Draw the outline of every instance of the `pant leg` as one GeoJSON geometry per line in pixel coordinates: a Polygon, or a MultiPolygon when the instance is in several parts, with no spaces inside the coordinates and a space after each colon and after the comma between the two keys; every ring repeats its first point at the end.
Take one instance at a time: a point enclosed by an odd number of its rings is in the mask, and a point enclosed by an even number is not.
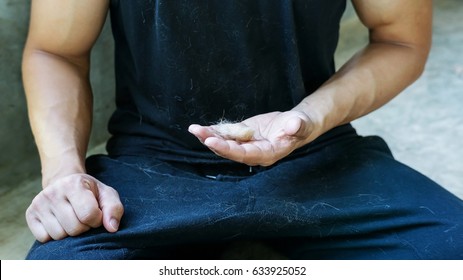
{"type": "Polygon", "coordinates": [[[130,156],[126,157],[111,158],[107,156],[92,156],[87,161],[87,172],[118,191],[125,209],[118,233],[108,233],[103,228],[95,229],[76,237],[69,237],[62,240],[48,242],[44,244],[36,243],[29,252],[27,259],[130,259],[134,258],[167,259],[183,258],[183,256],[199,258],[209,258],[220,255],[220,248],[225,247],[228,241],[239,235],[240,229],[225,221],[239,213],[246,213],[248,205],[248,187],[236,185],[236,180],[226,181],[212,180],[189,171],[179,169],[169,164],[151,158],[130,156]],[[196,250],[200,245],[202,250],[196,250]]]}
{"type": "Polygon", "coordinates": [[[268,241],[290,258],[315,259],[463,259],[463,205],[462,201],[426,177],[393,159],[384,141],[378,137],[355,138],[340,145],[333,145],[307,157],[281,164],[271,173],[262,173],[257,176],[268,176],[266,189],[255,189],[256,207],[267,205],[267,212],[281,211],[287,218],[288,228],[294,219],[307,220],[307,227],[295,229],[285,238],[278,238],[268,241]],[[283,204],[274,207],[274,197],[285,198],[283,204]]]}
{"type": "MultiPolygon", "coordinates": [[[[120,157],[116,159],[102,156],[90,158],[88,162],[88,171],[102,181],[118,190],[125,208],[125,213],[118,232],[114,234],[107,233],[102,229],[93,230],[79,237],[72,237],[33,247],[28,257],[32,259],[120,259],[143,258],[174,258],[178,248],[208,248],[221,247],[228,242],[241,239],[261,239],[275,247],[290,258],[343,259],[462,259],[462,202],[425,177],[394,160],[384,142],[378,138],[364,138],[351,135],[320,147],[306,155],[282,162],[267,170],[246,178],[223,180],[215,180],[182,170],[157,160],[138,157],[120,157]]],[[[197,254],[190,254],[187,258],[202,258],[200,249],[197,254]]]]}

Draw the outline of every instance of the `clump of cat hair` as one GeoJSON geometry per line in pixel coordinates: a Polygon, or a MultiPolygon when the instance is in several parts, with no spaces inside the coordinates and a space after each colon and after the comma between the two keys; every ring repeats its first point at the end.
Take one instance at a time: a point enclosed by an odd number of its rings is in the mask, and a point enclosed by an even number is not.
{"type": "Polygon", "coordinates": [[[248,126],[242,123],[235,123],[225,120],[221,120],[220,122],[212,126],[216,133],[225,139],[234,140],[240,142],[247,142],[253,140],[254,134],[254,130],[248,126]]]}

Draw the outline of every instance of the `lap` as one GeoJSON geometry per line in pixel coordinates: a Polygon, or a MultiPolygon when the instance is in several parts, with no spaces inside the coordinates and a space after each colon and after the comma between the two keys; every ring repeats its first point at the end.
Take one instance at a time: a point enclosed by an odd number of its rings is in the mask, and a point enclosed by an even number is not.
{"type": "Polygon", "coordinates": [[[93,230],[81,236],[34,246],[30,258],[120,258],[172,258],[164,252],[183,252],[169,249],[187,246],[200,246],[204,248],[226,248],[236,240],[262,240],[267,245],[292,258],[410,258],[463,258],[462,230],[463,206],[461,201],[424,176],[393,159],[385,143],[378,137],[360,137],[352,135],[326,145],[316,148],[304,155],[292,158],[250,176],[219,176],[223,167],[217,165],[214,177],[204,175],[199,166],[186,168],[147,157],[120,157],[96,156],[88,159],[88,172],[105,183],[117,189],[125,208],[125,212],[118,234],[105,233],[103,229],[93,230]]]}

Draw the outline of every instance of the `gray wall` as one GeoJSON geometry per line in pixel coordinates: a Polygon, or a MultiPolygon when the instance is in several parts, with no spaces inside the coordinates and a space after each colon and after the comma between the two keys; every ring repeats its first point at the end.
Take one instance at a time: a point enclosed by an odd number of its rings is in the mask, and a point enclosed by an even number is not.
{"type": "MultiPolygon", "coordinates": [[[[22,52],[27,33],[30,4],[30,0],[0,0],[0,139],[0,194],[21,181],[34,177],[39,176],[40,168],[38,162],[37,151],[30,131],[20,69],[22,52]]],[[[106,123],[114,105],[112,100],[114,88],[113,67],[113,44],[108,24],[94,49],[92,56],[93,61],[92,68],[92,79],[95,98],[95,117],[94,130],[92,134],[91,146],[101,143],[107,138],[106,123]]]]}

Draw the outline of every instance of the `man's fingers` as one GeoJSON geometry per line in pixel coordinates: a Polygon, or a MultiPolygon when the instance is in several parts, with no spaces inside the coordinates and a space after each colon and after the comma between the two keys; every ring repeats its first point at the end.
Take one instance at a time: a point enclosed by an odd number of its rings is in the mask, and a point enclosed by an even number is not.
{"type": "Polygon", "coordinates": [[[193,124],[189,126],[188,131],[197,137],[200,142],[204,143],[204,142],[206,138],[214,136],[214,134],[209,127],[207,127],[195,124],[193,124]]]}
{"type": "Polygon", "coordinates": [[[112,188],[105,185],[99,182],[99,190],[100,194],[99,199],[99,204],[102,211],[103,219],[103,224],[106,230],[110,232],[115,232],[119,229],[120,221],[124,213],[124,209],[119,197],[118,193],[112,188]]]}
{"type": "MultiPolygon", "coordinates": [[[[91,226],[87,223],[85,218],[82,220],[82,214],[76,214],[82,209],[74,208],[68,200],[61,201],[54,207],[53,212],[54,215],[66,233],[70,236],[76,236],[90,229],[91,226]]],[[[97,216],[100,211],[97,207],[97,213],[88,214],[89,216],[97,216]]],[[[101,225],[101,213],[100,216],[100,220],[99,225],[101,225]]],[[[94,217],[91,219],[94,220],[94,217]]]]}
{"type": "MultiPolygon", "coordinates": [[[[98,199],[100,195],[97,180],[85,174],[76,174],[61,179],[48,186],[36,196],[29,207],[26,212],[26,220],[31,231],[38,241],[42,242],[46,242],[52,239],[57,240],[62,239],[68,236],[76,236],[93,228],[100,227],[103,223],[103,214],[98,199]]],[[[121,217],[116,215],[119,219],[121,217]]]]}
{"type": "Polygon", "coordinates": [[[32,232],[37,239],[42,242],[46,242],[50,239],[56,239],[54,240],[62,239],[67,236],[66,232],[61,225],[54,213],[55,201],[65,200],[61,193],[55,191],[46,189],[36,196],[29,207],[26,212],[26,218],[27,222],[30,227],[32,232]]]}
{"type": "Polygon", "coordinates": [[[77,202],[73,202],[73,207],[75,214],[74,214],[77,218],[79,222],[92,228],[96,228],[102,225],[102,211],[99,209],[98,204],[94,198],[91,200],[87,200],[88,204],[83,201],[77,202]]]}
{"type": "Polygon", "coordinates": [[[55,240],[59,240],[64,238],[68,236],[66,232],[61,225],[56,217],[53,213],[49,213],[49,214],[42,216],[44,217],[39,217],[39,219],[45,229],[50,237],[55,240]]]}
{"type": "Polygon", "coordinates": [[[97,184],[94,180],[84,178],[79,182],[83,185],[77,187],[74,191],[68,193],[67,198],[74,212],[74,216],[76,216],[79,222],[92,228],[96,228],[102,225],[102,213],[99,206],[98,201],[99,192],[97,184]]]}
{"type": "Polygon", "coordinates": [[[231,160],[253,166],[259,165],[264,166],[268,166],[274,163],[275,159],[274,154],[273,156],[271,145],[265,141],[253,141],[244,143],[240,143],[232,140],[224,140],[220,138],[215,137],[211,137],[206,139],[205,144],[208,147],[215,153],[220,156],[231,160]]]}
{"type": "Polygon", "coordinates": [[[31,214],[29,208],[26,212],[26,221],[29,228],[36,239],[40,242],[44,243],[52,239],[51,238],[51,237],[39,219],[32,214],[31,214]]]}

